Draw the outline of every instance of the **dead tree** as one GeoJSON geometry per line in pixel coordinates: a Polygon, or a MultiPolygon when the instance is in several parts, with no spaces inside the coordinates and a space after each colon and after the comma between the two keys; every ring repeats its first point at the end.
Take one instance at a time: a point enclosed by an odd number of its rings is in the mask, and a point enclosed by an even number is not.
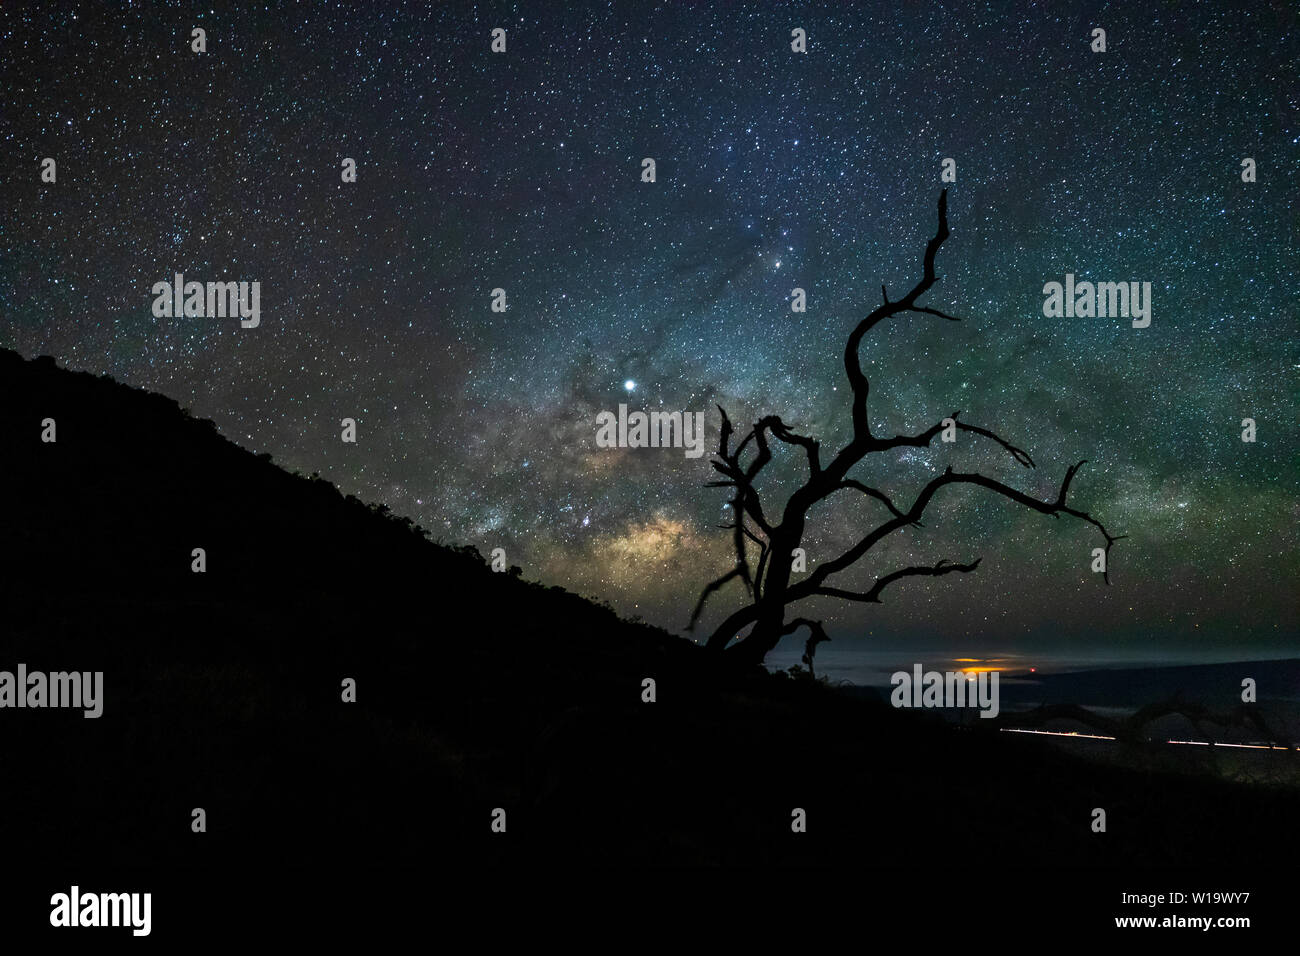
{"type": "MultiPolygon", "coordinates": [[[[686,629],[693,630],[709,597],[730,581],[739,579],[749,596],[749,602],[726,617],[707,640],[707,647],[743,664],[759,664],[784,636],[806,625],[812,634],[805,655],[809,659],[817,642],[828,639],[820,623],[801,617],[787,622],[787,609],[798,601],[819,596],[879,604],[881,593],[893,582],[909,577],[974,572],[980,559],[964,563],[942,560],[930,566],[906,567],[881,576],[864,592],[836,588],[828,579],[858,562],[874,547],[902,528],[918,525],[934,495],[948,485],[976,485],[1023,506],[1054,517],[1069,515],[1095,526],[1104,537],[1106,562],[1112,545],[1124,536],[1112,536],[1099,520],[1066,504],[1069,488],[1083,461],[1067,469],[1055,501],[1041,501],[983,474],[954,472],[951,467],[929,482],[905,511],[890,496],[851,477],[849,472],[867,456],[906,447],[926,447],[945,429],[942,421],[915,435],[878,436],[871,431],[868,413],[869,384],[860,364],[859,349],[866,334],[882,321],[907,311],[958,322],[958,318],[917,302],[936,283],[935,256],[949,235],[945,189],[938,200],[938,229],[924,251],[922,279],[904,296],[892,302],[882,285],[883,302],[859,322],[848,337],[843,360],[852,395],[852,438],[825,464],[818,440],[797,433],[774,414],[761,418],[733,449],[734,427],[723,408],[718,456],[710,463],[724,478],[706,486],[733,488],[731,529],[736,565],[704,588],[686,629]],[[846,490],[877,501],[891,516],[839,556],[819,563],[806,579],[791,581],[793,553],[802,540],[809,511],[820,502],[846,490]],[[808,480],[790,495],[779,518],[765,510],[755,481],[773,456],[773,441],[801,450],[807,460],[808,480]],[[744,640],[731,644],[746,626],[751,628],[744,640]]],[[[1035,467],[1030,455],[986,428],[961,422],[952,413],[954,428],[995,442],[1024,467],[1035,467]]]]}

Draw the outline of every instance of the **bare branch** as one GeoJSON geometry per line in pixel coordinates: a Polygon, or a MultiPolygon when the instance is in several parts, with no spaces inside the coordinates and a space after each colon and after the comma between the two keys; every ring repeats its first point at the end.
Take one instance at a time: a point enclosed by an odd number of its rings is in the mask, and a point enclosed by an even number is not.
{"type": "Polygon", "coordinates": [[[1104,583],[1109,584],[1109,561],[1110,549],[1116,541],[1124,539],[1126,535],[1111,535],[1102,523],[1089,513],[1065,506],[1069,487],[1075,475],[1087,460],[1083,460],[1068,469],[1055,502],[1049,504],[1041,502],[1003,484],[979,474],[952,474],[952,482],[974,484],[990,489],[1034,510],[1057,517],[1061,514],[1069,515],[1089,523],[1101,532],[1105,540],[1105,566],[1103,574],[1104,583]]]}
{"type": "Polygon", "coordinates": [[[731,436],[733,433],[733,427],[725,410],[721,405],[717,405],[718,409],[721,415],[720,437],[719,444],[719,456],[725,460],[729,460],[730,456],[729,451],[729,444],[731,436]]]}
{"type": "MultiPolygon", "coordinates": [[[[946,189],[941,192],[938,204],[938,227],[935,235],[927,244],[923,261],[923,277],[903,299],[890,303],[883,287],[884,303],[859,322],[849,336],[844,353],[845,370],[853,395],[852,419],[855,439],[864,440],[871,438],[866,406],[869,390],[869,384],[861,368],[859,349],[862,340],[868,331],[885,319],[904,311],[914,311],[941,314],[934,310],[917,307],[915,303],[937,280],[934,269],[937,251],[948,235],[946,189]]],[[[944,315],[948,320],[954,317],[944,315]]]]}
{"type": "Polygon", "coordinates": [[[755,622],[759,616],[760,606],[757,601],[744,606],[734,611],[719,625],[715,629],[706,642],[707,649],[715,651],[721,651],[736,637],[740,629],[755,622]]]}
{"type": "MultiPolygon", "coordinates": [[[[896,447],[928,447],[935,437],[943,431],[945,425],[941,422],[914,436],[898,436],[888,439],[874,439],[871,444],[871,450],[883,450],[896,447]]],[[[956,429],[980,435],[991,439],[1011,453],[1018,463],[1026,467],[1035,467],[1034,462],[1027,452],[1013,445],[990,430],[979,426],[969,425],[958,420],[961,411],[955,411],[949,416],[953,421],[956,429]]]]}
{"type": "Polygon", "coordinates": [[[857,490],[885,504],[889,511],[897,517],[903,517],[902,513],[887,495],[877,489],[869,487],[853,479],[845,479],[832,488],[832,492],[837,490],[850,489],[857,490]]]}
{"type": "Polygon", "coordinates": [[[746,537],[755,543],[762,549],[766,549],[766,544],[760,538],[755,535],[746,527],[741,524],[740,529],[746,537]]]}
{"type": "Polygon", "coordinates": [[[977,559],[971,563],[963,565],[941,560],[932,566],[907,567],[877,579],[872,588],[866,592],[860,593],[833,588],[819,587],[813,593],[817,595],[837,597],[847,600],[870,603],[881,603],[878,596],[889,584],[904,577],[917,576],[940,576],[956,572],[967,573],[974,571],[979,565],[982,559],[977,559]]]}
{"type": "Polygon", "coordinates": [[[908,310],[912,311],[933,315],[943,318],[950,321],[961,321],[960,318],[947,314],[939,310],[927,307],[910,306],[908,310]]]}
{"type": "MultiPolygon", "coordinates": [[[[1084,461],[1068,469],[1056,502],[1043,502],[993,479],[979,474],[954,473],[950,467],[927,484],[907,513],[882,524],[837,558],[821,563],[808,578],[788,590],[787,597],[792,601],[811,596],[829,575],[848,568],[888,535],[919,520],[936,492],[946,485],[963,483],[977,485],[996,492],[1028,508],[1050,515],[1067,514],[1085,521],[1099,529],[1106,540],[1106,556],[1109,561],[1109,551],[1114,542],[1124,537],[1111,535],[1100,522],[1089,514],[1066,506],[1065,501],[1069,486],[1075,474],[1084,461]]],[[[1108,571],[1104,575],[1104,580],[1109,584],[1108,571]]]]}
{"type": "MultiPolygon", "coordinates": [[[[751,432],[734,452],[719,455],[719,459],[710,460],[711,466],[726,477],[728,481],[706,483],[705,487],[735,487],[737,492],[731,503],[738,513],[748,514],[765,534],[771,535],[771,528],[764,515],[758,495],[752,484],[753,478],[765,462],[761,460],[747,470],[741,468],[739,458],[746,444],[753,439],[755,433],[751,432]]],[[[723,437],[720,442],[720,453],[726,451],[732,431],[729,420],[723,410],[723,437]]]]}
{"type": "Polygon", "coordinates": [[[1033,468],[1035,464],[1027,452],[1011,444],[991,431],[982,427],[956,422],[956,427],[960,430],[974,433],[990,438],[1012,454],[1015,459],[1023,466],[1033,468]]]}
{"type": "MultiPolygon", "coordinates": [[[[772,530],[763,513],[758,494],[753,485],[754,478],[771,457],[763,431],[764,425],[756,426],[734,451],[729,450],[734,429],[724,408],[718,405],[721,421],[718,458],[711,461],[711,466],[728,480],[705,483],[709,487],[731,487],[736,490],[730,504],[734,518],[734,524],[722,526],[733,531],[733,546],[735,554],[735,567],[705,587],[698,600],[686,629],[692,631],[708,599],[728,581],[738,576],[751,596],[761,597],[761,575],[767,563],[768,545],[745,526],[745,516],[749,516],[764,534],[771,535],[772,530]],[[758,576],[751,572],[745,540],[753,541],[760,549],[758,576]],[[739,459],[751,439],[755,441],[760,452],[748,468],[742,468],[739,459]]],[[[779,425],[780,418],[772,418],[779,425]]]]}
{"type": "Polygon", "coordinates": [[[820,474],[822,470],[819,455],[820,443],[814,439],[797,434],[777,416],[766,416],[755,427],[756,431],[767,429],[779,440],[786,443],[803,447],[806,453],[811,474],[816,475],[820,474]]]}
{"type": "Polygon", "coordinates": [[[935,259],[940,246],[950,236],[947,218],[947,190],[943,189],[938,202],[938,227],[935,235],[927,244],[923,263],[924,277],[901,302],[907,308],[912,308],[917,298],[931,287],[937,279],[935,272],[935,259]]]}
{"type": "Polygon", "coordinates": [[[705,604],[709,596],[718,590],[730,580],[741,574],[741,568],[737,566],[710,583],[704,588],[693,611],[685,630],[692,631],[702,612],[705,604]]]}

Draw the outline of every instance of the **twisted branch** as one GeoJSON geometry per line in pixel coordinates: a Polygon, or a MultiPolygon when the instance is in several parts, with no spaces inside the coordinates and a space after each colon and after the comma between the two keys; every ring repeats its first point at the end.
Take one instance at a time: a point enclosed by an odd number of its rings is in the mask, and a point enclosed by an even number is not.
{"type": "MultiPolygon", "coordinates": [[[[816,595],[878,604],[881,592],[893,582],[911,576],[937,576],[975,571],[980,560],[963,565],[941,560],[936,565],[904,568],[878,578],[867,592],[855,592],[824,585],[828,577],[853,565],[877,544],[899,529],[920,524],[923,513],[937,491],[950,484],[973,484],[992,491],[1020,505],[1057,518],[1065,514],[1097,527],[1105,541],[1104,581],[1109,584],[1109,549],[1124,536],[1113,535],[1092,514],[1067,505],[1068,488],[1084,461],[1068,468],[1055,501],[1041,501],[985,475],[956,473],[949,467],[925,486],[906,513],[884,492],[847,476],[850,470],[869,454],[902,447],[927,447],[944,429],[943,421],[917,434],[876,437],[870,430],[867,404],[870,386],[861,364],[859,350],[866,333],[886,319],[907,311],[958,322],[958,317],[917,302],[939,279],[934,269],[938,250],[950,234],[947,219],[947,190],[938,199],[938,225],[922,256],[922,277],[903,298],[892,300],[882,284],[882,302],[851,329],[844,351],[844,365],[852,395],[852,438],[823,466],[819,441],[799,433],[774,414],[761,418],[732,451],[731,444],[736,432],[724,409],[718,406],[722,417],[718,456],[710,464],[725,478],[707,486],[733,488],[733,542],[737,566],[703,588],[687,629],[693,628],[708,598],[732,579],[740,579],[754,601],[729,615],[706,642],[711,649],[725,648],[745,625],[754,624],[763,637],[745,652],[761,658],[779,638],[804,625],[826,640],[821,624],[800,617],[786,626],[783,615],[788,604],[816,595]],[[854,490],[883,504],[892,516],[838,557],[822,563],[804,580],[790,584],[790,570],[779,561],[801,542],[808,511],[815,505],[841,490],[854,490]],[[779,522],[774,523],[765,515],[755,481],[774,456],[769,438],[804,451],[809,469],[808,479],[788,498],[779,522]],[[746,543],[759,547],[757,571],[750,572],[746,543]],[[755,452],[747,465],[740,460],[752,442],[755,452]],[[748,529],[746,520],[752,521],[757,531],[748,529]]],[[[955,429],[993,441],[1024,467],[1035,468],[1032,456],[991,429],[958,421],[959,411],[950,416],[955,429]]],[[[811,639],[806,654],[810,664],[815,641],[811,639]]]]}

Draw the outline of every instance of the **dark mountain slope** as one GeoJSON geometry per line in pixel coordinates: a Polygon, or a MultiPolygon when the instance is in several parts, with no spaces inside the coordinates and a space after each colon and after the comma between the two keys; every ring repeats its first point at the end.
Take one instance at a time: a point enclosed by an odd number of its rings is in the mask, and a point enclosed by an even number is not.
{"type": "Polygon", "coordinates": [[[564,592],[493,572],[475,552],[434,545],[406,523],[341,495],[328,483],[294,476],[234,445],[163,397],[0,351],[0,441],[4,442],[0,669],[104,671],[104,716],[88,721],[77,711],[0,709],[0,810],[6,849],[98,863],[248,864],[386,862],[439,867],[507,862],[826,863],[929,865],[974,853],[990,864],[1256,861],[1261,846],[1295,857],[1294,792],[1170,774],[1149,774],[1092,766],[1026,741],[964,731],[801,681],[762,673],[718,673],[697,647],[564,592]],[[1102,838],[1087,829],[1095,806],[1107,807],[1111,831],[1102,838]],[[808,810],[809,833],[789,832],[793,807],[808,810]],[[508,811],[506,835],[489,832],[495,806],[508,811]],[[658,703],[642,704],[640,681],[658,681],[658,703]],[[207,810],[208,833],[190,832],[194,807],[207,810]],[[207,573],[189,570],[194,547],[207,549],[207,573]],[[339,700],[344,677],[357,679],[357,703],[339,700]],[[41,443],[41,420],[57,420],[57,443],[41,443]]]}

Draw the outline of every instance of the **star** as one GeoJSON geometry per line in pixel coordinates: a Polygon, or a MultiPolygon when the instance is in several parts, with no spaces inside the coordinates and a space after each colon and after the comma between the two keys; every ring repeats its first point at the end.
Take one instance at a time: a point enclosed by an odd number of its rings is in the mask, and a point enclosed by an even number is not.
{"type": "MultiPolygon", "coordinates": [[[[1260,10],[1232,8],[1241,29],[1221,30],[1226,2],[1133,11],[1108,24],[1111,52],[1092,54],[1087,30],[1041,10],[1019,19],[985,6],[902,5],[885,21],[863,9],[711,4],[649,25],[641,3],[613,0],[600,17],[558,5],[510,26],[508,52],[491,54],[487,29],[462,5],[364,5],[344,19],[329,5],[202,12],[208,52],[191,53],[187,28],[128,4],[97,9],[94,57],[76,44],[83,25],[56,3],[8,17],[0,94],[24,106],[0,123],[8,202],[0,282],[6,346],[172,397],[240,444],[430,528],[438,539],[508,552],[529,579],[566,587],[676,631],[701,591],[735,560],[709,455],[687,460],[677,449],[597,449],[594,418],[624,402],[650,412],[704,412],[710,454],[726,407],[741,439],[762,415],[779,415],[831,451],[846,439],[852,414],[842,351],[856,320],[918,279],[940,189],[947,187],[951,230],[923,303],[962,320],[903,314],[869,333],[860,349],[874,434],[915,434],[950,414],[999,432],[1034,457],[1027,470],[976,436],[873,456],[854,477],[905,502],[950,463],[1050,497],[1066,468],[1086,458],[1069,495],[1125,538],[1111,551],[1111,588],[1094,587],[1088,535],[968,489],[942,495],[922,527],[908,527],[843,581],[850,588],[906,563],[984,559],[972,575],[894,585],[878,605],[826,604],[835,641],[1009,643],[1206,646],[1207,620],[1233,645],[1295,646],[1297,554],[1294,359],[1299,343],[1291,285],[1295,131],[1277,120],[1277,62],[1295,62],[1295,41],[1260,10]],[[177,273],[202,281],[260,281],[262,324],[151,316],[150,286],[177,273]],[[1089,282],[1151,282],[1152,324],[1043,316],[1043,286],[1069,273],[1089,282]],[[1217,37],[1188,71],[1188,37],[1217,37]],[[790,52],[791,26],[808,30],[808,54],[790,52]],[[357,420],[358,442],[340,442],[342,418],[357,420]],[[806,311],[791,312],[791,287],[806,290],[806,311]],[[44,158],[57,160],[57,182],[40,181],[44,158]],[[656,159],[656,182],[641,182],[642,159],[656,159]],[[1247,156],[1259,165],[1255,183],[1240,178],[1247,156]],[[1259,440],[1240,440],[1249,417],[1259,440]]],[[[840,492],[804,531],[809,568],[834,558],[889,515],[869,499],[840,492]]],[[[775,442],[762,491],[773,516],[807,472],[802,452],[775,442]]],[[[706,625],[747,599],[735,581],[710,598],[706,625]]]]}

